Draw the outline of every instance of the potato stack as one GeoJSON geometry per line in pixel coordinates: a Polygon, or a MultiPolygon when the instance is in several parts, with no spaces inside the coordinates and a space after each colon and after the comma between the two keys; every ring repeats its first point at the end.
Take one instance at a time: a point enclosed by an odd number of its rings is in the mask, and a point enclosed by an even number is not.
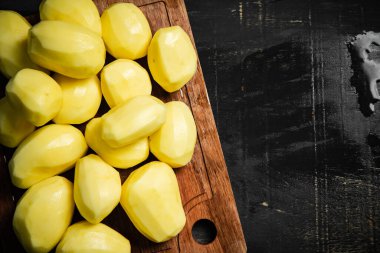
{"type": "Polygon", "coordinates": [[[132,251],[129,240],[110,227],[101,223],[112,211],[120,203],[133,224],[145,237],[154,242],[163,242],[175,237],[184,227],[186,220],[177,180],[173,169],[185,166],[192,158],[196,141],[196,126],[190,109],[185,103],[178,101],[165,102],[151,95],[152,87],[151,76],[166,92],[176,92],[192,79],[197,67],[197,55],[188,34],[179,26],[160,28],[153,36],[147,19],[138,7],[130,3],[117,3],[110,6],[100,16],[97,8],[91,0],[43,0],[40,6],[40,22],[33,26],[17,12],[0,10],[0,72],[10,80],[5,88],[5,97],[0,99],[0,144],[15,150],[8,165],[12,183],[18,188],[27,189],[17,204],[13,220],[14,231],[26,251],[30,253],[47,253],[55,248],[57,252],[109,252],[126,253],[132,251]],[[134,170],[122,185],[119,170],[136,167],[147,159],[150,152],[159,160],[145,164],[134,170]],[[75,206],[83,218],[79,223],[71,224],[75,206]],[[73,182],[59,175],[75,167],[73,182]],[[102,115],[99,110],[103,97],[108,105],[108,111],[102,115]],[[148,71],[134,60],[147,57],[148,71]],[[114,58],[105,66],[107,52],[114,58]],[[77,127],[85,125],[84,135],[77,127]]]}

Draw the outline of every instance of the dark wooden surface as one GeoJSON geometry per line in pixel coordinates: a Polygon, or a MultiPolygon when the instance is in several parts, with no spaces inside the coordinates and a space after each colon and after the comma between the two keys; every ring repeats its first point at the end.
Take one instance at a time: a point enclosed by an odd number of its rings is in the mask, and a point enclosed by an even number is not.
{"type": "MultiPolygon", "coordinates": [[[[119,205],[103,222],[124,235],[131,242],[132,252],[146,253],[163,252],[173,253],[182,252],[187,253],[246,252],[246,245],[228,175],[227,170],[206,89],[199,61],[198,68],[193,78],[179,91],[170,94],[162,90],[157,83],[153,83],[153,94],[164,101],[179,100],[185,102],[191,109],[196,123],[198,137],[192,160],[189,164],[175,170],[178,181],[187,221],[185,227],[178,236],[164,243],[156,244],[143,237],[134,227],[119,205]],[[212,241],[206,244],[202,235],[204,231],[207,235],[207,224],[209,224],[208,230],[215,235],[212,241]],[[192,230],[195,223],[201,224],[206,230],[192,230]]],[[[148,0],[94,0],[100,12],[115,2],[132,2],[139,6],[147,18],[153,33],[159,28],[177,25],[181,26],[192,38],[191,29],[183,0],[166,0],[162,1],[148,0]]],[[[11,224],[13,211],[16,203],[22,191],[11,186],[5,160],[10,160],[10,150],[0,147],[0,178],[2,186],[0,190],[0,234],[5,235],[0,238],[0,248],[3,253],[23,252],[13,233],[11,224]]],[[[133,169],[119,170],[123,183],[133,169]]],[[[143,66],[147,67],[146,58],[137,61],[143,66]]],[[[98,115],[109,108],[103,103],[98,115]]],[[[74,222],[84,219],[77,213],[74,217],[74,222]]],[[[63,174],[72,180],[72,170],[63,174]]],[[[149,159],[154,159],[152,155],[149,159]]]]}
{"type": "Polygon", "coordinates": [[[345,43],[352,36],[367,30],[380,31],[380,2],[365,0],[249,0],[245,1],[229,0],[193,1],[187,0],[187,7],[208,89],[247,242],[248,252],[258,253],[271,252],[380,252],[380,141],[380,105],[375,105],[377,112],[369,118],[360,113],[356,90],[351,82],[351,59],[345,43]]]}
{"type": "MultiPolygon", "coordinates": [[[[367,118],[360,112],[356,90],[350,80],[352,75],[350,55],[345,44],[350,37],[366,30],[380,31],[380,5],[378,1],[360,0],[251,0],[244,1],[230,0],[187,0],[186,4],[215,118],[217,125],[249,252],[257,253],[298,252],[380,252],[380,136],[380,106],[376,104],[377,113],[367,118]]],[[[19,8],[15,1],[4,0],[0,4],[19,8]]],[[[37,9],[31,0],[23,10],[30,11],[37,9]]]]}

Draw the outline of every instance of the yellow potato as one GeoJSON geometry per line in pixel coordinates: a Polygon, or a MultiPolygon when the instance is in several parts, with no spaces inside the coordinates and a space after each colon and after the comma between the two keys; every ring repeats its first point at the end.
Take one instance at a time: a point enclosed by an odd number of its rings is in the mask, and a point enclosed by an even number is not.
{"type": "Polygon", "coordinates": [[[96,155],[91,154],[78,160],[75,167],[74,190],[74,199],[77,207],[81,215],[88,221],[93,224],[100,223],[105,217],[109,215],[114,208],[118,205],[121,193],[121,181],[119,172],[109,165],[96,155]]]}
{"type": "Polygon", "coordinates": [[[134,225],[142,234],[150,240],[156,242],[161,242],[166,241],[177,235],[184,227],[186,220],[185,214],[182,206],[178,183],[174,171],[167,164],[160,162],[150,162],[131,173],[122,187],[122,193],[120,202],[123,208],[134,225]]]}
{"type": "Polygon", "coordinates": [[[191,111],[185,103],[178,101],[173,101],[165,104],[166,110],[166,121],[159,130],[149,137],[149,143],[151,152],[161,161],[170,165],[171,167],[176,168],[186,165],[191,159],[193,154],[197,136],[195,123],[191,111]]]}
{"type": "Polygon", "coordinates": [[[61,21],[41,21],[30,30],[28,40],[28,54],[33,61],[41,66],[66,76],[79,79],[89,78],[97,74],[104,66],[106,53],[104,44],[102,38],[95,33],[81,26],[61,21]]]}
{"type": "Polygon", "coordinates": [[[15,233],[23,246],[28,253],[48,253],[55,247],[69,226],[74,212],[74,204],[72,183],[64,177],[56,176],[44,180],[33,186],[26,191],[17,204],[13,220],[13,226],[15,233]]]}
{"type": "Polygon", "coordinates": [[[12,148],[16,147],[22,140],[34,131],[35,126],[26,120],[16,111],[13,108],[9,103],[8,99],[5,97],[0,100],[0,144],[12,148]]]}
{"type": "Polygon", "coordinates": [[[148,66],[155,81],[164,89],[168,92],[173,92],[180,89],[182,87],[192,78],[196,71],[197,65],[197,56],[193,45],[187,33],[179,26],[171,26],[173,27],[161,28],[155,33],[150,44],[148,51],[148,66]]]}
{"type": "Polygon", "coordinates": [[[148,72],[136,62],[131,60],[125,59],[119,59],[112,62],[104,67],[101,73],[101,88],[106,101],[111,108],[133,97],[140,95],[150,95],[152,90],[152,86],[148,72]]]}
{"type": "Polygon", "coordinates": [[[39,7],[40,13],[40,20],[59,20],[76,24],[87,28],[91,30],[101,36],[101,27],[100,16],[98,10],[96,6],[92,0],[43,0],[39,7]]]}
{"type": "Polygon", "coordinates": [[[82,221],[77,223],[70,226],[67,230],[62,239],[58,245],[55,252],[58,253],[126,253],[130,253],[131,249],[129,241],[119,233],[111,228],[101,223],[97,224],[92,224],[85,221],[82,221]]]}
{"type": "Polygon", "coordinates": [[[123,147],[119,148],[114,148],[110,147],[105,143],[101,137],[101,118],[94,118],[87,124],[85,134],[85,138],[89,147],[95,151],[102,159],[112,166],[118,168],[122,169],[126,169],[134,166],[142,162],[148,158],[149,154],[149,149],[148,138],[143,138],[133,143],[123,147]]]}
{"type": "Polygon", "coordinates": [[[73,167],[76,161],[86,153],[87,147],[85,139],[82,133],[76,128],[70,125],[62,125],[52,124],[43,127],[37,130],[27,137],[18,147],[14,153],[9,163],[10,176],[13,184],[17,187],[25,189],[42,180],[61,173],[73,167]]]}
{"type": "Polygon", "coordinates": [[[18,72],[8,83],[6,87],[6,94],[12,106],[18,111],[30,122],[36,126],[42,126],[55,117],[61,108],[62,102],[62,90],[55,80],[45,73],[34,69],[23,69],[18,72]]]}
{"type": "Polygon", "coordinates": [[[28,32],[31,26],[27,20],[19,14],[13,11],[0,10],[0,71],[8,78],[12,77],[20,70],[24,68],[42,69],[33,62],[32,62],[27,53],[27,42],[28,32]]]}
{"type": "Polygon", "coordinates": [[[146,56],[148,48],[152,35],[147,19],[138,7],[131,3],[117,3],[112,5],[104,11],[101,17],[102,31],[107,50],[110,54],[116,58],[121,58],[134,60],[146,56]]]}
{"type": "Polygon", "coordinates": [[[147,137],[159,129],[165,120],[165,107],[162,101],[152,96],[148,95],[149,96],[138,96],[128,100],[122,104],[113,108],[101,117],[101,137],[110,147],[117,148],[125,146],[143,138],[147,137]]]}
{"type": "Polygon", "coordinates": [[[62,99],[62,106],[60,110],[53,120],[55,123],[64,124],[80,124],[94,117],[98,110],[101,102],[102,96],[100,86],[100,82],[97,76],[93,76],[89,78],[85,79],[75,79],[58,74],[55,74],[53,77],[57,83],[61,86],[63,96],[62,99]]]}

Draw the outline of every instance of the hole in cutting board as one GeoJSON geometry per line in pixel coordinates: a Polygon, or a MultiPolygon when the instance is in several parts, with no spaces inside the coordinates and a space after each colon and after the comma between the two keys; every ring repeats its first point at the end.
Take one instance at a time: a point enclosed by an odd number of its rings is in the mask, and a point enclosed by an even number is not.
{"type": "Polygon", "coordinates": [[[217,231],[214,223],[211,221],[207,219],[201,219],[197,221],[193,224],[192,231],[192,236],[195,241],[200,244],[205,245],[210,243],[214,241],[217,235],[217,231]]]}

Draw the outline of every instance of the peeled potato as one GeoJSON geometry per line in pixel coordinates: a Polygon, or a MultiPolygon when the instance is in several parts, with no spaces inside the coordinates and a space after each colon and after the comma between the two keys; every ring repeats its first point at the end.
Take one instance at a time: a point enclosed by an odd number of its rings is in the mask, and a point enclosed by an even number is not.
{"type": "Polygon", "coordinates": [[[119,172],[109,165],[96,155],[91,154],[78,160],[75,167],[74,190],[74,199],[80,213],[86,220],[93,224],[100,223],[105,217],[109,215],[114,208],[118,205],[121,193],[121,181],[119,172]]]}
{"type": "Polygon", "coordinates": [[[76,79],[64,76],[56,73],[53,77],[60,86],[62,90],[62,106],[58,113],[53,120],[55,123],[64,124],[80,124],[94,117],[97,112],[99,108],[101,103],[102,95],[100,87],[100,82],[97,76],[93,76],[89,78],[85,79],[76,79]]]}
{"type": "Polygon", "coordinates": [[[16,235],[25,249],[29,253],[48,253],[56,246],[70,224],[74,211],[73,187],[71,182],[65,178],[59,176],[55,176],[44,180],[34,185],[26,191],[17,204],[13,219],[13,227],[16,235]]]}
{"type": "Polygon", "coordinates": [[[81,26],[71,23],[60,21],[52,21],[42,21],[36,25],[30,30],[28,40],[28,53],[31,59],[36,63],[48,69],[66,76],[79,79],[89,78],[97,74],[104,66],[106,53],[104,44],[102,38],[97,34],[81,26]]]}
{"type": "Polygon", "coordinates": [[[8,83],[6,87],[6,95],[14,108],[18,111],[30,122],[36,126],[42,126],[55,117],[61,108],[62,102],[62,90],[55,80],[45,73],[34,69],[23,69],[18,72],[8,83]]]}
{"type": "Polygon", "coordinates": [[[186,219],[182,204],[177,180],[174,171],[167,164],[160,162],[150,162],[131,173],[125,182],[122,187],[122,193],[120,202],[123,208],[132,222],[139,231],[150,240],[156,242],[164,242],[176,236],[184,227],[186,219]]]}
{"type": "Polygon", "coordinates": [[[101,18],[103,37],[108,52],[116,58],[121,58],[134,60],[146,56],[148,48],[152,35],[147,19],[138,7],[131,3],[115,3],[103,12],[101,18]]]}
{"type": "Polygon", "coordinates": [[[176,168],[186,165],[191,159],[193,154],[196,141],[196,126],[191,111],[185,103],[178,101],[173,101],[165,104],[166,110],[166,121],[159,130],[149,137],[149,143],[151,152],[161,161],[170,165],[171,167],[176,168]]]}
{"type": "Polygon", "coordinates": [[[98,10],[96,6],[92,0],[44,0],[40,5],[40,20],[59,20],[72,23],[83,26],[91,30],[101,36],[101,27],[100,16],[98,10]]]}
{"type": "Polygon", "coordinates": [[[105,253],[131,253],[131,247],[129,241],[119,233],[111,228],[101,223],[97,224],[92,224],[85,221],[81,221],[70,226],[67,230],[62,239],[58,245],[55,252],[58,253],[94,253],[98,252],[105,253]]]}
{"type": "Polygon", "coordinates": [[[22,140],[34,131],[35,126],[29,122],[21,115],[16,111],[13,108],[9,103],[7,97],[0,99],[0,144],[12,148],[16,147],[22,140]]]}
{"type": "Polygon", "coordinates": [[[125,59],[119,59],[112,62],[104,67],[101,73],[101,86],[104,97],[110,107],[113,107],[124,102],[129,99],[136,96],[141,95],[150,95],[152,90],[152,86],[148,72],[141,66],[136,62],[131,60],[125,59]]]}
{"type": "Polygon", "coordinates": [[[105,143],[101,137],[101,118],[94,118],[87,124],[85,134],[85,138],[89,147],[95,151],[102,159],[112,166],[118,168],[122,169],[126,169],[134,166],[142,162],[148,158],[149,154],[149,149],[148,138],[143,138],[133,143],[123,147],[118,148],[114,148],[110,147],[105,143]]]}
{"type": "Polygon", "coordinates": [[[148,62],[149,68],[154,79],[160,86],[168,92],[173,92],[180,89],[182,87],[192,78],[196,71],[197,65],[197,56],[193,45],[187,33],[179,26],[173,26],[171,27],[161,28],[154,34],[148,50],[148,62]]]}
{"type": "Polygon", "coordinates": [[[83,135],[78,129],[70,125],[65,125],[51,124],[38,129],[21,142],[14,153],[9,163],[9,169],[12,183],[17,187],[25,189],[42,180],[61,173],[73,167],[76,161],[86,153],[87,149],[87,145],[83,135]]]}
{"type": "Polygon", "coordinates": [[[113,108],[101,117],[101,137],[108,146],[115,148],[119,148],[131,144],[139,139],[147,137],[159,129],[165,120],[165,107],[162,101],[157,98],[147,95],[149,96],[138,96],[128,100],[124,103],[113,108]]]}
{"type": "Polygon", "coordinates": [[[42,69],[33,62],[32,62],[27,53],[27,42],[28,32],[31,26],[27,20],[19,14],[13,11],[5,10],[0,10],[0,71],[8,78],[12,77],[20,70],[24,68],[42,69]]]}

